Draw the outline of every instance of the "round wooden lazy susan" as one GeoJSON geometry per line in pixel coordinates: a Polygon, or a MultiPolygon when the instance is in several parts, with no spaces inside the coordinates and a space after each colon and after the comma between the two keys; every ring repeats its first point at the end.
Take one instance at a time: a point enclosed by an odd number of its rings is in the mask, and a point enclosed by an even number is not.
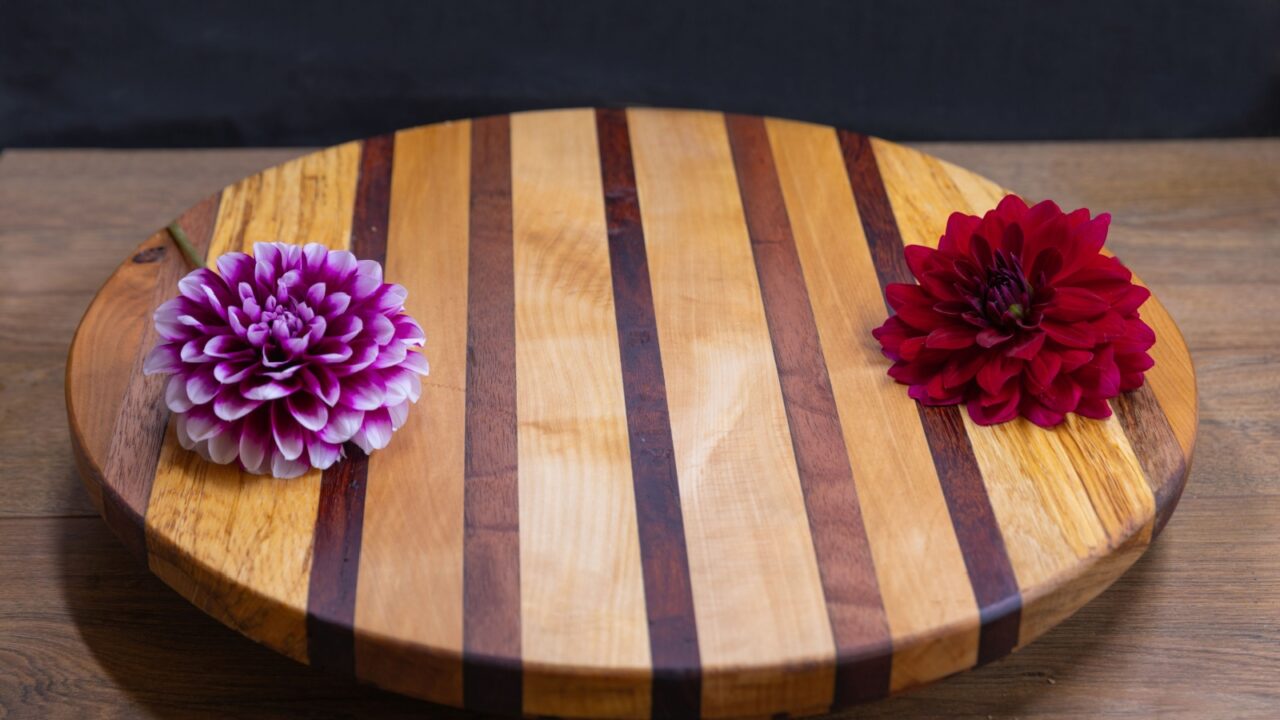
{"type": "Polygon", "coordinates": [[[474,710],[546,716],[755,716],[814,713],[888,695],[1002,657],[1073,613],[1132,564],[1168,520],[1183,486],[1196,431],[1196,381],[1180,332],[1155,297],[1141,311],[1159,337],[1145,387],[1116,399],[1110,420],[1071,419],[1052,431],[1019,421],[979,428],[958,408],[921,408],[890,380],[871,331],[887,314],[882,287],[903,278],[902,245],[935,244],[952,209],[982,214],[1005,192],[981,177],[905,147],[826,126],[709,112],[578,109],[527,113],[426,126],[324,150],[243,180],[185,212],[179,223],[210,258],[257,241],[318,242],[384,261],[387,279],[409,288],[408,309],[426,329],[431,370],[420,402],[386,450],[292,480],[261,478],[207,463],[177,445],[163,398],[164,378],[141,375],[142,358],[157,339],[149,318],[187,268],[163,231],[144,243],[110,278],[83,318],[68,361],[67,400],[76,460],[107,522],[156,574],[206,612],[285,655],[414,696],[474,710]]]}

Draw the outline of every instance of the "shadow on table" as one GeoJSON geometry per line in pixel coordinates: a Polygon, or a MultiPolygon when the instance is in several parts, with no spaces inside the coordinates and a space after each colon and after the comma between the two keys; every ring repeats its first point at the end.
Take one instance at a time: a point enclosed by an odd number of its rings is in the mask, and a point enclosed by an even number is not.
{"type": "MultiPolygon", "coordinates": [[[[147,571],[101,522],[68,522],[60,542],[61,582],[65,599],[83,640],[111,681],[141,708],[158,717],[329,718],[363,716],[470,718],[478,716],[390,694],[308,668],[253,642],[204,615],[147,571]]],[[[869,718],[928,715],[1015,716],[1029,704],[1037,703],[1053,684],[1069,684],[1085,660],[1099,652],[1114,627],[1125,622],[1149,578],[1160,573],[1162,555],[1158,542],[1125,577],[1081,612],[1027,648],[1010,657],[897,698],[856,708],[841,717],[869,718]]],[[[83,493],[78,477],[67,480],[68,492],[83,493]]]]}

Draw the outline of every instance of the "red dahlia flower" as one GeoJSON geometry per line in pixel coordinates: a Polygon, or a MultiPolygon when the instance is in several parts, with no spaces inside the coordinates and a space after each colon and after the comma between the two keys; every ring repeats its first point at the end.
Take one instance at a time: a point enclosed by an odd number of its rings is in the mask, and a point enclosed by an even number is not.
{"type": "Polygon", "coordinates": [[[1155,364],[1146,351],[1155,343],[1154,333],[1139,317],[1138,309],[1151,293],[1132,282],[1132,274],[1118,259],[1101,254],[1111,217],[1105,213],[1091,219],[1087,208],[1065,214],[1049,200],[1029,208],[1019,197],[1009,195],[983,217],[952,213],[937,250],[913,244],[905,249],[906,262],[919,284],[888,284],[887,301],[896,313],[872,333],[893,365],[887,373],[898,382],[910,386],[909,395],[925,405],[966,404],[971,419],[981,425],[1000,423],[1021,415],[1044,428],[1058,425],[1069,411],[1100,420],[1111,415],[1108,399],[1142,385],[1145,371],[1155,364]]]}

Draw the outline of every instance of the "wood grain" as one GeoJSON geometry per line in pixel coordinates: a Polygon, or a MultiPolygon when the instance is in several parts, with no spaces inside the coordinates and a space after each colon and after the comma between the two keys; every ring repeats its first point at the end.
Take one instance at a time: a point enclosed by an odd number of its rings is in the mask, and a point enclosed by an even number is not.
{"type": "Polygon", "coordinates": [[[625,110],[597,110],[597,130],[606,216],[622,378],[626,408],[647,618],[651,661],[655,670],[651,679],[650,710],[655,717],[697,717],[701,704],[700,657],[678,478],[644,234],[625,110]]]}
{"type": "Polygon", "coordinates": [[[770,119],[767,125],[828,365],[893,643],[892,687],[899,689],[926,682],[976,664],[978,613],[954,529],[946,519],[948,511],[915,404],[884,375],[879,350],[868,333],[882,322],[885,314],[876,271],[835,132],[829,128],[770,119]],[[932,630],[947,627],[941,639],[932,630]]]}
{"type": "MultiPolygon", "coordinates": [[[[823,127],[718,113],[572,110],[521,114],[423,128],[336,148],[236,184],[224,192],[213,246],[250,242],[252,233],[327,233],[387,265],[389,279],[408,285],[434,342],[440,324],[444,367],[393,452],[351,457],[326,475],[278,486],[181,456],[169,440],[155,487],[165,489],[148,536],[152,568],[216,617],[283,652],[399,691],[491,713],[595,717],[803,715],[900,691],[1000,657],[1077,610],[1140,556],[1177,497],[1186,455],[1153,387],[1109,422],[1074,420],[1050,433],[1011,423],[1005,435],[969,424],[956,409],[921,410],[889,378],[869,331],[884,318],[883,284],[906,278],[903,242],[933,242],[947,207],[975,209],[999,187],[908,149],[823,127]]],[[[1179,360],[1175,335],[1164,351],[1179,360]]]]}
{"type": "Polygon", "coordinates": [[[521,645],[525,664],[524,713],[582,717],[646,717],[650,716],[649,648],[625,402],[622,382],[595,118],[592,109],[521,114],[512,119],[512,169],[520,478],[521,645]],[[582,665],[617,670],[594,677],[586,672],[567,674],[557,668],[582,665]]]}
{"type": "Polygon", "coordinates": [[[516,371],[510,127],[507,115],[472,122],[471,149],[465,419],[463,606],[464,700],[466,708],[512,715],[522,711],[520,556],[516,371]]]}
{"type": "MultiPolygon", "coordinates": [[[[1276,380],[1260,363],[1274,352],[1276,292],[1260,279],[1276,264],[1270,241],[1277,228],[1280,147],[1273,140],[1194,143],[935,145],[930,148],[1035,197],[1053,196],[1064,205],[1109,209],[1117,215],[1111,241],[1129,264],[1138,267],[1179,321],[1197,359],[1204,400],[1195,474],[1174,520],[1155,548],[1110,590],[1041,640],[1002,662],[894,700],[858,709],[852,716],[1141,717],[1201,717],[1208,713],[1268,718],[1277,699],[1269,679],[1275,668],[1277,578],[1269,529],[1280,511],[1272,502],[1277,456],[1274,411],[1264,397],[1276,380]]],[[[413,715],[422,708],[296,666],[225,631],[137,568],[97,519],[53,518],[43,521],[9,519],[0,559],[10,592],[0,594],[0,655],[11,670],[0,684],[0,701],[12,717],[161,714],[219,717],[231,706],[244,717],[413,715]]],[[[3,333],[9,341],[0,425],[5,441],[0,513],[62,515],[89,511],[61,437],[40,431],[63,414],[58,394],[63,347],[97,284],[153,228],[233,178],[281,160],[284,151],[8,152],[0,157],[0,238],[21,262],[5,266],[3,333]],[[26,313],[27,304],[59,299],[47,314],[26,313]]]]}
{"type": "Polygon", "coordinates": [[[833,643],[792,449],[787,439],[785,413],[723,118],[717,114],[631,110],[628,115],[667,388],[686,532],[703,670],[702,714],[706,717],[782,712],[825,707],[831,698],[833,643]],[[716,669],[749,664],[763,653],[774,657],[789,672],[763,673],[735,682],[716,669]]]}
{"type": "MultiPolygon", "coordinates": [[[[232,467],[211,465],[180,447],[170,426],[164,437],[146,516],[146,536],[149,564],[153,571],[191,601],[223,621],[288,656],[303,660],[307,659],[305,622],[312,554],[312,533],[318,512],[320,472],[315,470],[293,481],[249,476],[232,467]]],[[[361,144],[352,143],[309,155],[242,181],[224,191],[208,253],[209,261],[230,250],[251,250],[254,242],[304,238],[338,249],[348,248],[361,144]]]]}
{"type": "MultiPolygon", "coordinates": [[[[308,662],[323,669],[350,675],[355,672],[355,646],[353,630],[363,532],[365,497],[368,478],[368,456],[352,442],[343,447],[343,457],[323,472],[313,542],[313,557],[307,604],[308,662]]],[[[390,182],[393,169],[394,135],[367,139],[362,144],[351,230],[350,249],[359,257],[385,262],[388,229],[390,182]]]]}
{"type": "MultiPolygon", "coordinates": [[[[1006,541],[1025,603],[1017,643],[1025,644],[1062,619],[1064,607],[1083,604],[1101,589],[1095,575],[1081,571],[1080,561],[1115,553],[1131,562],[1137,555],[1125,551],[1133,541],[1140,546],[1148,542],[1154,521],[1154,500],[1144,474],[1117,418],[1095,422],[1075,417],[1052,431],[1045,432],[1022,419],[992,428],[977,427],[966,415],[963,419],[1001,526],[1032,530],[1031,543],[1024,549],[1013,538],[1006,541]],[[1047,567],[1054,555],[1034,533],[1056,533],[1067,548],[1060,546],[1058,564],[1047,567]],[[1074,602],[1050,597],[1057,594],[1074,598],[1074,602]],[[1014,464],[1009,456],[1021,453],[1023,458],[1014,464]],[[1038,499],[1031,498],[1029,488],[1034,486],[1038,499]],[[1026,520],[1040,514],[1039,521],[1026,520]]],[[[914,150],[879,141],[871,141],[898,218],[923,218],[949,207],[980,214],[990,207],[971,205],[939,162],[914,150]],[[934,178],[934,182],[918,183],[922,177],[934,178]]],[[[904,243],[936,247],[938,235],[921,222],[905,221],[901,225],[904,243]]],[[[1129,563],[1111,566],[1119,574],[1129,563]]]]}
{"type": "Polygon", "coordinates": [[[464,121],[399,132],[396,136],[388,239],[386,274],[407,287],[406,309],[429,331],[426,348],[432,372],[423,381],[421,403],[433,412],[413,413],[388,447],[369,458],[374,477],[414,478],[424,491],[405,481],[376,482],[366,487],[365,520],[356,607],[357,675],[379,686],[453,705],[462,704],[463,568],[464,429],[467,350],[467,294],[471,124],[464,121]],[[420,560],[409,564],[401,562],[406,555],[420,560]]]}
{"type": "Polygon", "coordinates": [[[744,207],[799,474],[821,576],[837,657],[833,705],[840,706],[885,695],[889,686],[892,654],[886,617],[859,505],[832,387],[763,118],[731,115],[727,122],[744,207]]]}

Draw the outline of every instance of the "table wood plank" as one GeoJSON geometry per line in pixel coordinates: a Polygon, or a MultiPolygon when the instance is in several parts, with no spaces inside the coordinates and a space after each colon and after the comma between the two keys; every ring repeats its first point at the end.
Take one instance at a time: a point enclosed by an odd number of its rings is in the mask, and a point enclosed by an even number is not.
{"type": "MultiPolygon", "coordinates": [[[[898,698],[856,709],[840,717],[1150,717],[1270,717],[1280,702],[1280,568],[1273,559],[1280,550],[1280,411],[1273,399],[1280,395],[1280,243],[1280,139],[1201,142],[930,144],[916,146],[1035,198],[1051,196],[1065,207],[1085,206],[1114,214],[1110,246],[1143,275],[1181,326],[1197,366],[1202,403],[1195,465],[1179,510],[1151,551],[1101,597],[1033,644],[1004,660],[898,698]]],[[[227,151],[5,151],[0,160],[0,334],[0,518],[0,713],[2,717],[138,716],[217,717],[469,716],[325,676],[245,640],[188,604],[133,560],[96,515],[74,471],[63,418],[62,377],[67,343],[94,291],[137,242],[206,195],[250,173],[300,154],[289,150],[227,151]]]]}

